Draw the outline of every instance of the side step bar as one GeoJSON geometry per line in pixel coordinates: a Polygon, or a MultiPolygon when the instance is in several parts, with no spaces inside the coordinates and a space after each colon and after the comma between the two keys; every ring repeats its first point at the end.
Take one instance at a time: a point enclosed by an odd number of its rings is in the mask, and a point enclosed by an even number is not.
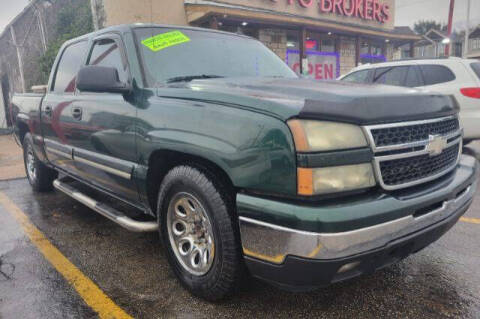
{"type": "Polygon", "coordinates": [[[87,196],[68,184],[57,179],[53,183],[55,188],[90,208],[100,214],[121,226],[133,232],[152,232],[158,230],[158,225],[156,222],[146,221],[136,221],[127,216],[115,209],[105,204],[99,202],[87,196]]]}

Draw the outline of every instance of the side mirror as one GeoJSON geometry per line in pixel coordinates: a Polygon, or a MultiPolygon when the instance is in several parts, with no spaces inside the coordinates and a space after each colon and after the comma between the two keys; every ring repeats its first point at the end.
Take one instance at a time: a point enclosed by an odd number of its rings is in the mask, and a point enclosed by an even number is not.
{"type": "Polygon", "coordinates": [[[85,66],[81,68],[77,75],[76,82],[76,87],[81,91],[103,93],[128,93],[132,90],[130,86],[120,81],[117,69],[113,67],[107,67],[91,65],[92,66],[85,66]]]}

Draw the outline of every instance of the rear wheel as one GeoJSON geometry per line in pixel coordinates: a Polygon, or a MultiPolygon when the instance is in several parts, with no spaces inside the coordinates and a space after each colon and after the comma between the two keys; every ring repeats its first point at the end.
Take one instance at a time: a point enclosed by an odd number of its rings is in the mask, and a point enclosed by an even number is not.
{"type": "Polygon", "coordinates": [[[23,149],[24,161],[27,178],[34,191],[41,192],[51,191],[53,188],[53,181],[57,178],[58,174],[56,171],[48,167],[40,161],[38,159],[34,151],[32,138],[30,133],[27,133],[24,138],[23,145],[23,149]]]}
{"type": "Polygon", "coordinates": [[[167,251],[168,260],[174,272],[183,285],[195,295],[212,301],[221,299],[231,294],[239,285],[243,270],[243,261],[241,255],[239,238],[231,200],[223,187],[216,181],[214,176],[189,166],[180,166],[172,169],[165,177],[160,188],[158,200],[158,213],[161,238],[167,251]]]}

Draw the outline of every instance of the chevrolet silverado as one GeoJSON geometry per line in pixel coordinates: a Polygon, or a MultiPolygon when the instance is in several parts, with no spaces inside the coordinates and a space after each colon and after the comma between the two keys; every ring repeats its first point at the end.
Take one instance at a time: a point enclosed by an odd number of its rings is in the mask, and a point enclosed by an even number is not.
{"type": "Polygon", "coordinates": [[[23,148],[27,178],[35,191],[48,191],[55,188],[131,231],[159,231],[171,267],[182,284],[194,294],[209,300],[217,300],[233,293],[246,272],[285,289],[306,291],[374,271],[398,261],[434,242],[455,224],[471,203],[476,187],[476,159],[462,154],[462,129],[459,124],[457,103],[452,97],[399,87],[338,82],[316,82],[298,77],[284,62],[257,40],[245,36],[200,28],[137,24],[111,27],[65,42],[53,66],[45,94],[16,94],[11,105],[16,135],[23,148]],[[112,197],[132,208],[120,209],[103,199],[112,197]],[[95,199],[84,187],[107,195],[95,199]],[[133,218],[129,210],[138,211],[143,218],[133,218]]]}

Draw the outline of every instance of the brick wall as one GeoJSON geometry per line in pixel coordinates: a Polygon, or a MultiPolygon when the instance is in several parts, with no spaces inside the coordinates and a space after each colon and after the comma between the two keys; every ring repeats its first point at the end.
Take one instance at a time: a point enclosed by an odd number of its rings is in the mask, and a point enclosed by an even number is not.
{"type": "Polygon", "coordinates": [[[41,79],[40,67],[38,61],[43,54],[48,43],[55,39],[57,35],[56,24],[58,11],[65,6],[72,3],[82,1],[89,2],[89,0],[59,0],[48,2],[41,0],[34,0],[25,8],[3,32],[0,36],[0,81],[4,82],[7,81],[10,95],[14,92],[22,92],[24,86],[27,93],[33,85],[45,84],[41,79]],[[24,85],[22,83],[20,72],[20,65],[17,53],[17,47],[20,54],[23,65],[24,85]],[[12,37],[12,27],[15,35],[15,42],[12,37]]]}
{"type": "Polygon", "coordinates": [[[260,29],[258,37],[260,41],[264,44],[279,56],[282,60],[286,60],[287,38],[287,34],[286,30],[278,29],[260,29]]]}
{"type": "Polygon", "coordinates": [[[356,61],[356,56],[355,39],[342,37],[340,39],[340,74],[342,75],[347,73],[351,71],[351,69],[355,67],[356,61]]]}
{"type": "Polygon", "coordinates": [[[385,56],[387,61],[391,61],[395,59],[395,51],[394,46],[390,43],[388,43],[385,48],[385,56]]]}

